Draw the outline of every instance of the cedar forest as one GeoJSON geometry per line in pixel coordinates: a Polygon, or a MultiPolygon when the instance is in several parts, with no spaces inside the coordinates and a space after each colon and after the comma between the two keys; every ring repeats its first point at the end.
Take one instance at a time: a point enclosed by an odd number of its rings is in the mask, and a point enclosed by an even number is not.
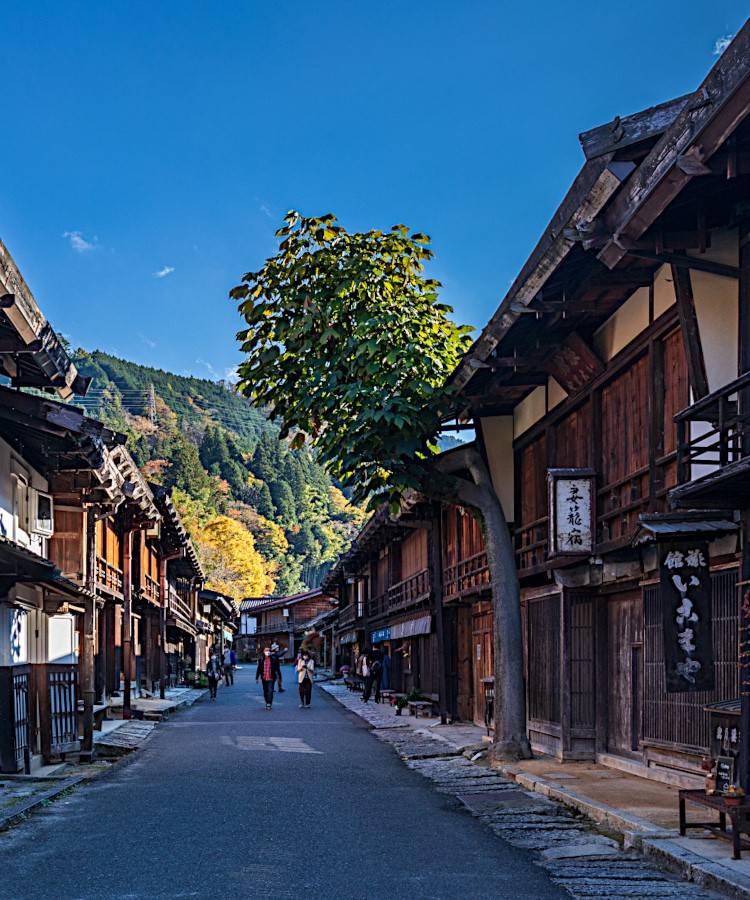
{"type": "Polygon", "coordinates": [[[340,553],[346,550],[365,517],[361,508],[350,503],[341,490],[304,449],[290,451],[288,442],[279,439],[279,429],[228,384],[181,376],[127,362],[97,351],[90,353],[80,350],[71,353],[81,374],[94,378],[88,396],[79,402],[88,414],[127,436],[126,445],[147,480],[171,488],[173,499],[193,540],[208,577],[208,586],[238,600],[249,596],[286,595],[317,586],[340,553]]]}

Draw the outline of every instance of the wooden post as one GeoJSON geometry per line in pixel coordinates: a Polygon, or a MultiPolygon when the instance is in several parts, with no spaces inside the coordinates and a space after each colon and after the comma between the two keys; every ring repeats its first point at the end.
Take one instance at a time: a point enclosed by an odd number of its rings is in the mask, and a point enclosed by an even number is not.
{"type": "Polygon", "coordinates": [[[671,270],[675,291],[677,308],[687,362],[689,384],[693,391],[696,401],[708,395],[709,389],[706,371],[693,295],[690,270],[682,266],[672,265],[671,270]]]}
{"type": "Polygon", "coordinates": [[[165,698],[166,660],[166,618],[167,596],[166,558],[160,554],[159,557],[159,584],[160,598],[159,621],[159,691],[161,700],[165,698]]]}
{"type": "Polygon", "coordinates": [[[442,535],[440,509],[433,518],[428,536],[431,553],[432,585],[434,603],[438,649],[438,676],[439,708],[441,724],[447,724],[448,718],[448,683],[445,654],[446,646],[444,630],[443,601],[442,572],[442,535]]]}
{"type": "Polygon", "coordinates": [[[127,526],[123,536],[123,612],[122,645],[122,657],[124,688],[123,697],[123,719],[132,719],[131,698],[132,656],[132,550],[132,530],[127,526]]]}
{"type": "Polygon", "coordinates": [[[99,697],[99,701],[102,705],[106,703],[107,683],[107,674],[109,663],[109,632],[108,628],[109,616],[109,608],[106,603],[99,611],[97,618],[98,627],[99,669],[98,682],[96,686],[99,697]]]}
{"type": "Polygon", "coordinates": [[[96,617],[95,587],[96,579],[96,507],[89,503],[86,514],[86,574],[85,581],[87,592],[85,599],[83,629],[83,646],[81,680],[83,703],[83,735],[80,758],[81,762],[90,763],[95,759],[96,754],[93,741],[94,721],[93,711],[95,695],[94,670],[94,660],[96,617]]]}
{"type": "MultiPolygon", "coordinates": [[[[739,376],[750,371],[750,227],[744,224],[740,231],[739,327],[739,346],[738,350],[739,376]]],[[[750,790],[750,695],[750,658],[743,655],[740,659],[740,696],[741,700],[740,731],[740,754],[739,758],[740,784],[746,792],[750,790]]],[[[748,642],[750,638],[750,622],[743,609],[743,599],[750,586],[750,509],[743,510],[742,551],[740,574],[741,585],[738,600],[740,607],[740,643],[746,654],[750,649],[748,642]]],[[[743,415],[750,410],[750,388],[739,392],[739,414],[743,415]]],[[[744,426],[742,432],[741,451],[743,458],[750,453],[750,427],[744,426]]]]}
{"type": "Polygon", "coordinates": [[[655,461],[664,455],[664,414],[665,390],[664,367],[664,346],[662,342],[651,340],[649,347],[649,386],[651,401],[651,413],[649,423],[649,493],[650,497],[649,512],[660,512],[663,505],[662,499],[657,496],[662,487],[662,469],[655,461]]]}
{"type": "Polygon", "coordinates": [[[570,592],[563,588],[559,597],[560,659],[560,746],[558,758],[563,760],[572,749],[571,728],[571,680],[570,651],[571,647],[570,628],[570,592]]]}

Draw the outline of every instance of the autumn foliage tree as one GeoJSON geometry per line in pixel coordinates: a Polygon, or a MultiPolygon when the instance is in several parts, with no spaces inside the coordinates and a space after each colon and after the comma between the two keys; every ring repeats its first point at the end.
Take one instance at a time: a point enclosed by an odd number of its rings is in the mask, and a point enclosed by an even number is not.
{"type": "Polygon", "coordinates": [[[262,557],[256,548],[252,534],[237,521],[226,516],[219,516],[208,523],[200,530],[198,542],[207,576],[207,587],[231,597],[238,602],[245,597],[259,597],[267,595],[273,589],[273,582],[267,573],[262,557]]]}
{"type": "Polygon", "coordinates": [[[294,434],[291,447],[301,447],[309,436],[319,462],[359,500],[370,497],[372,506],[385,501],[396,510],[405,491],[412,489],[442,500],[475,508],[482,515],[491,574],[495,617],[495,755],[505,759],[531,755],[525,729],[520,600],[513,548],[503,510],[478,450],[468,445],[439,457],[435,439],[441,423],[455,401],[446,380],[467,348],[469,327],[458,327],[449,319],[450,308],[438,301],[439,282],[425,277],[424,266],[433,256],[428,237],[397,224],[388,232],[348,233],[332,215],[306,219],[292,211],[286,216],[278,252],[259,271],[245,273],[244,282],[231,292],[247,325],[237,336],[247,357],[239,369],[241,390],[280,421],[282,436],[294,434]]]}

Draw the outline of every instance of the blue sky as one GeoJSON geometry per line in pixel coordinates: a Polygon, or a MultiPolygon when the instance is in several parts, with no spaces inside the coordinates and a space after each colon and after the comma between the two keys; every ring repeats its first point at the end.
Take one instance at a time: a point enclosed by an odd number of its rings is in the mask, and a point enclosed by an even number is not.
{"type": "Polygon", "coordinates": [[[634,2],[420,2],[221,2],[31,2],[3,4],[3,137],[0,141],[0,234],[53,326],[78,345],[180,373],[222,378],[239,360],[234,336],[241,324],[227,291],[276,250],[275,231],[289,207],[311,216],[333,211],[348,229],[385,228],[399,221],[432,236],[437,259],[430,274],[444,282],[443,299],[455,307],[456,320],[481,327],[495,309],[584,160],[577,133],[695,89],[716,60],[715,43],[741,28],[748,6],[735,0],[634,2]]]}

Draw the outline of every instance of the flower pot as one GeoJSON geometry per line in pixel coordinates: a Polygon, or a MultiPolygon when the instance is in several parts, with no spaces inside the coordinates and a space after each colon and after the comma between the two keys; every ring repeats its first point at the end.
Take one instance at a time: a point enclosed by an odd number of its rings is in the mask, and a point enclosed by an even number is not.
{"type": "Polygon", "coordinates": [[[741,805],[744,799],[744,796],[728,796],[724,795],[725,804],[728,806],[737,807],[741,805]]]}

